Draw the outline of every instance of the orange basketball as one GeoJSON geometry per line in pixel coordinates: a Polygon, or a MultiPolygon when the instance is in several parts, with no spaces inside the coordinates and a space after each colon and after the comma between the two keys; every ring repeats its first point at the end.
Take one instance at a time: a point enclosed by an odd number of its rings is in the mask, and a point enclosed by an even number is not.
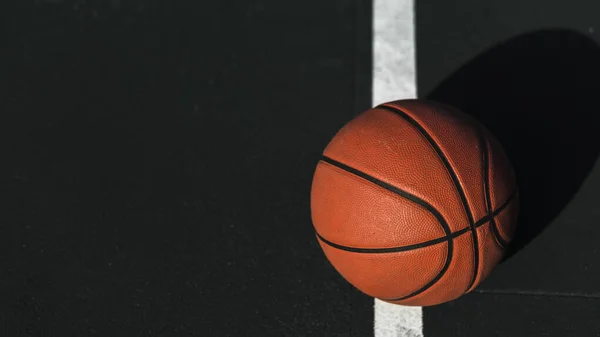
{"type": "Polygon", "coordinates": [[[514,232],[518,207],[518,193],[513,169],[501,146],[485,128],[470,117],[449,107],[421,100],[404,100],[384,104],[363,113],[343,127],[327,146],[314,174],[311,196],[312,217],[318,240],[329,261],[345,279],[366,294],[395,304],[429,306],[452,300],[470,291],[485,279],[500,260],[514,232]]]}

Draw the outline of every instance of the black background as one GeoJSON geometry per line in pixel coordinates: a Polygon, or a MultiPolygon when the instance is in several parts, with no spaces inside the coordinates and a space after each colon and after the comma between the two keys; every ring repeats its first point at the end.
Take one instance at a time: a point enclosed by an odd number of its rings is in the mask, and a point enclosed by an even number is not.
{"type": "MultiPolygon", "coordinates": [[[[156,1],[26,0],[1,3],[0,62],[0,328],[5,336],[368,336],[372,334],[373,300],[353,289],[328,264],[315,241],[309,211],[310,183],[315,164],[329,139],[349,118],[371,106],[371,3],[355,1],[156,1]]],[[[547,2],[418,0],[416,9],[418,82],[419,95],[450,102],[476,116],[500,138],[516,166],[525,195],[518,243],[511,255],[475,293],[448,304],[424,310],[425,336],[583,336],[600,331],[598,324],[598,225],[598,105],[596,97],[598,23],[596,1],[547,2]]]]}
{"type": "Polygon", "coordinates": [[[352,289],[328,264],[315,240],[309,212],[310,183],[317,160],[330,138],[350,117],[370,106],[370,4],[345,1],[282,2],[278,1],[55,1],[21,1],[2,4],[0,119],[2,166],[0,197],[0,325],[5,336],[364,336],[372,333],[372,300],[352,289]]]}

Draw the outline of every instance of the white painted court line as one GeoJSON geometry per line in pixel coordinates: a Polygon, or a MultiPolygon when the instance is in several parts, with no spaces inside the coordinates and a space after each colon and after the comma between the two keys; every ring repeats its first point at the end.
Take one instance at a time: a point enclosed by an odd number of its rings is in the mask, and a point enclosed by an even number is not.
{"type": "Polygon", "coordinates": [[[414,7],[413,0],[374,0],[373,19],[373,103],[377,104],[392,100],[406,98],[414,98],[416,94],[416,71],[415,50],[414,7]]]}
{"type": "MultiPolygon", "coordinates": [[[[374,0],[373,21],[373,105],[397,99],[416,97],[416,71],[415,48],[414,9],[414,0],[374,0]]],[[[375,299],[374,308],[375,312],[374,329],[375,337],[422,337],[422,307],[408,307],[389,304],[375,299]]]]}
{"type": "Polygon", "coordinates": [[[375,337],[423,337],[422,324],[422,307],[408,307],[390,304],[379,300],[375,300],[375,323],[374,327],[375,337]]]}

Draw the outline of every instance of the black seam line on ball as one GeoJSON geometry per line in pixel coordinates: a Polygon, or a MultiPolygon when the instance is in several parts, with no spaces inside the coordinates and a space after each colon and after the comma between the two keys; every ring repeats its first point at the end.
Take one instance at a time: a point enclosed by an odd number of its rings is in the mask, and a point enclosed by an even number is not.
{"type": "Polygon", "coordinates": [[[420,132],[434,149],[440,159],[448,172],[458,193],[464,208],[471,229],[473,241],[474,267],[474,271],[468,286],[467,289],[471,288],[475,281],[479,271],[479,250],[478,237],[474,219],[464,191],[461,185],[457,175],[445,154],[440,147],[422,125],[411,116],[397,107],[384,105],[381,105],[377,107],[380,108],[385,109],[398,115],[408,122],[420,132]]]}
{"type": "MultiPolygon", "coordinates": [[[[337,249],[349,252],[361,253],[374,254],[391,253],[402,252],[430,246],[440,243],[448,241],[448,237],[444,236],[439,238],[415,244],[404,246],[385,248],[358,248],[340,245],[329,241],[322,237],[320,234],[316,233],[317,236],[321,241],[330,246],[337,249]]],[[[455,237],[465,233],[470,229],[467,226],[466,230],[457,231],[451,237],[455,237]]]]}
{"type": "Polygon", "coordinates": [[[509,204],[516,196],[518,194],[518,190],[515,190],[507,199],[504,203],[493,212],[493,216],[496,216],[500,214],[509,204]]]}
{"type": "Polygon", "coordinates": [[[477,227],[477,228],[493,219],[497,216],[507,207],[514,197],[516,195],[516,191],[515,190],[507,199],[502,205],[490,214],[482,218],[475,223],[475,227],[477,227]]]}
{"type": "MultiPolygon", "coordinates": [[[[489,165],[489,144],[483,134],[483,132],[479,127],[479,132],[478,132],[482,149],[483,160],[484,166],[483,170],[484,178],[484,189],[486,205],[488,214],[492,214],[493,210],[493,207],[491,199],[490,186],[490,175],[491,173],[489,165]]],[[[504,239],[500,236],[495,217],[492,216],[490,225],[493,234],[498,242],[502,248],[506,247],[507,243],[504,239]]]]}
{"type": "Polygon", "coordinates": [[[446,272],[450,265],[453,255],[453,243],[451,230],[448,224],[440,212],[427,202],[409,193],[389,184],[347,165],[326,156],[322,156],[322,161],[326,162],[348,172],[353,174],[377,185],[387,190],[411,201],[421,206],[431,213],[436,218],[443,229],[446,235],[445,239],[448,243],[446,261],[441,269],[435,277],[421,288],[406,296],[400,299],[406,299],[417,295],[425,291],[435,284],[446,272]]]}
{"type": "MultiPolygon", "coordinates": [[[[484,217],[475,223],[475,227],[477,228],[481,226],[491,222],[490,220],[494,217],[501,213],[508,205],[513,198],[517,194],[516,190],[501,206],[497,209],[490,215],[484,217]]],[[[469,232],[470,227],[466,227],[452,234],[453,239],[454,238],[465,233],[469,232]]],[[[413,296],[412,294],[407,296],[398,298],[388,299],[382,299],[382,300],[391,302],[396,301],[401,301],[413,296]]]]}
{"type": "MultiPolygon", "coordinates": [[[[350,252],[372,254],[391,253],[407,251],[430,246],[447,241],[448,237],[446,236],[410,245],[385,248],[360,248],[341,245],[332,242],[324,238],[318,233],[315,234],[321,241],[330,246],[337,249],[350,252]]],[[[493,214],[484,217],[477,221],[475,225],[477,228],[489,223],[491,219],[501,213],[506,207],[512,199],[512,197],[517,193],[513,193],[505,202],[502,206],[495,210],[493,214]]],[[[455,238],[470,231],[470,227],[466,227],[462,229],[452,233],[450,238],[455,238]]]]}

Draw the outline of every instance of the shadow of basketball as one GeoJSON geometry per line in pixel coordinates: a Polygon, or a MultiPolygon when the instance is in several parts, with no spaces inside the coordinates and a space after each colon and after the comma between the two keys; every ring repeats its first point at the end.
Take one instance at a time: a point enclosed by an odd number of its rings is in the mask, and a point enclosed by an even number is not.
{"type": "Polygon", "coordinates": [[[491,49],[464,66],[430,93],[427,98],[452,105],[476,117],[494,134],[503,145],[516,170],[521,199],[519,222],[515,237],[508,253],[507,258],[521,249],[544,230],[567,204],[578,190],[594,164],[600,150],[600,94],[598,82],[600,78],[600,48],[590,39],[581,34],[564,30],[548,30],[521,35],[491,49]]]}

